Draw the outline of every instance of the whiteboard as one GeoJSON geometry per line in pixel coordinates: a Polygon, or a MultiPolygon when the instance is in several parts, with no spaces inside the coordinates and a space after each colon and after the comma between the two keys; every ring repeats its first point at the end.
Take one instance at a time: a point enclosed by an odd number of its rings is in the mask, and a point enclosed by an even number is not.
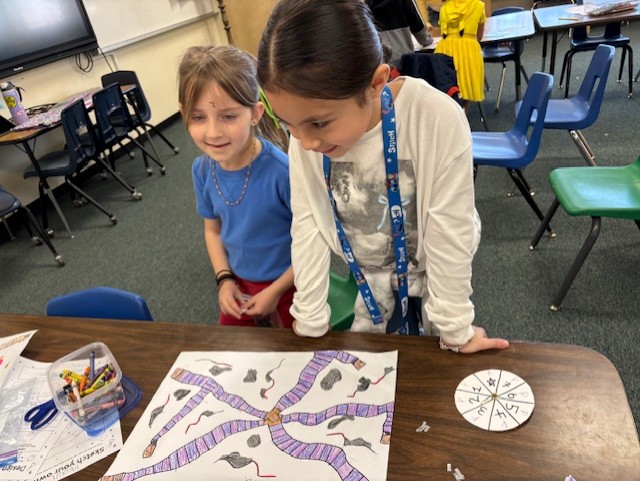
{"type": "Polygon", "coordinates": [[[215,14],[212,0],[82,0],[94,30],[100,47],[104,52],[108,52],[199,20],[215,14]]]}

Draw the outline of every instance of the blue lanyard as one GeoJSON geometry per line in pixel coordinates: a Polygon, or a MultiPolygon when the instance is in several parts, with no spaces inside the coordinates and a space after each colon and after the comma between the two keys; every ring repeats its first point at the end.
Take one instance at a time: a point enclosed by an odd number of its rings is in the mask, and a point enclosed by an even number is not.
{"type": "MultiPolygon", "coordinates": [[[[395,113],[392,94],[386,85],[381,93],[382,128],[385,162],[387,197],[390,214],[391,230],[393,241],[399,294],[402,316],[402,326],[399,330],[400,334],[408,334],[407,316],[408,306],[407,251],[403,213],[399,183],[395,113]]],[[[323,159],[323,165],[325,180],[338,234],[339,240],[350,269],[356,280],[363,300],[370,314],[373,324],[379,324],[383,322],[383,318],[366,279],[354,257],[352,249],[337,214],[335,203],[330,184],[331,159],[325,155],[323,159]]]]}

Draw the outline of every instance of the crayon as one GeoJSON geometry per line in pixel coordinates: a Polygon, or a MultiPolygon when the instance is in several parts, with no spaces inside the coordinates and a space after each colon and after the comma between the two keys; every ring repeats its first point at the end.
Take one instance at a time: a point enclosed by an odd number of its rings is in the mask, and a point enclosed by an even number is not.
{"type": "Polygon", "coordinates": [[[75,381],[79,383],[81,381],[82,377],[82,376],[74,372],[67,369],[65,369],[60,376],[62,378],[70,378],[75,381]]]}
{"type": "Polygon", "coordinates": [[[73,393],[77,400],[78,406],[78,412],[81,419],[83,419],[86,415],[81,399],[81,396],[78,389],[78,385],[74,382],[72,385],[73,393]]]}
{"type": "Polygon", "coordinates": [[[90,372],[90,367],[87,367],[84,372],[79,386],[79,389],[81,392],[84,391],[88,378],[88,376],[90,372]]]}
{"type": "Polygon", "coordinates": [[[90,354],[90,378],[93,378],[95,373],[95,351],[91,351],[90,354]]]}

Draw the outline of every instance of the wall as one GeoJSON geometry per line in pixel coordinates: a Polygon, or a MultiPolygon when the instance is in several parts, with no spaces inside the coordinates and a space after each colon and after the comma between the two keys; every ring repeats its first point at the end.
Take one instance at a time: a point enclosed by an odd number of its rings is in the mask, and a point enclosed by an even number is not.
{"type": "MultiPolygon", "coordinates": [[[[152,123],[158,123],[178,113],[176,75],[177,65],[184,51],[193,44],[228,44],[220,14],[195,23],[162,34],[108,53],[107,57],[114,69],[136,70],[152,109],[152,123]]],[[[85,73],[76,68],[73,57],[10,77],[13,83],[24,88],[23,96],[26,107],[55,102],[76,92],[101,86],[101,76],[111,71],[102,57],[95,57],[92,72],[85,73]]],[[[14,146],[2,146],[0,150],[0,184],[18,196],[23,203],[30,203],[38,198],[37,179],[23,179],[22,175],[29,162],[27,156],[14,146]]],[[[39,137],[37,141],[36,155],[40,156],[49,151],[64,147],[62,128],[51,132],[39,137]]],[[[0,99],[0,115],[10,117],[9,111],[0,99]]]]}
{"type": "Polygon", "coordinates": [[[278,0],[225,0],[226,10],[231,30],[233,41],[235,45],[257,56],[257,51],[262,32],[266,24],[269,15],[278,0]]]}

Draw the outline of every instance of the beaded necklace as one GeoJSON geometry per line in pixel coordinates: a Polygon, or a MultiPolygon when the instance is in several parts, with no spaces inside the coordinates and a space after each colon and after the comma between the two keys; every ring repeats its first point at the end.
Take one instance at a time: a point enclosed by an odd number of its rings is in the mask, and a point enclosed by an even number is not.
{"type": "Polygon", "coordinates": [[[249,164],[246,171],[243,187],[241,192],[237,200],[233,201],[228,200],[223,194],[217,180],[217,172],[218,162],[214,161],[214,167],[212,171],[213,182],[217,192],[220,197],[227,206],[236,206],[240,204],[244,197],[246,193],[248,186],[249,179],[251,174],[251,168],[256,156],[256,140],[254,139],[252,140],[253,145],[249,164]]]}

